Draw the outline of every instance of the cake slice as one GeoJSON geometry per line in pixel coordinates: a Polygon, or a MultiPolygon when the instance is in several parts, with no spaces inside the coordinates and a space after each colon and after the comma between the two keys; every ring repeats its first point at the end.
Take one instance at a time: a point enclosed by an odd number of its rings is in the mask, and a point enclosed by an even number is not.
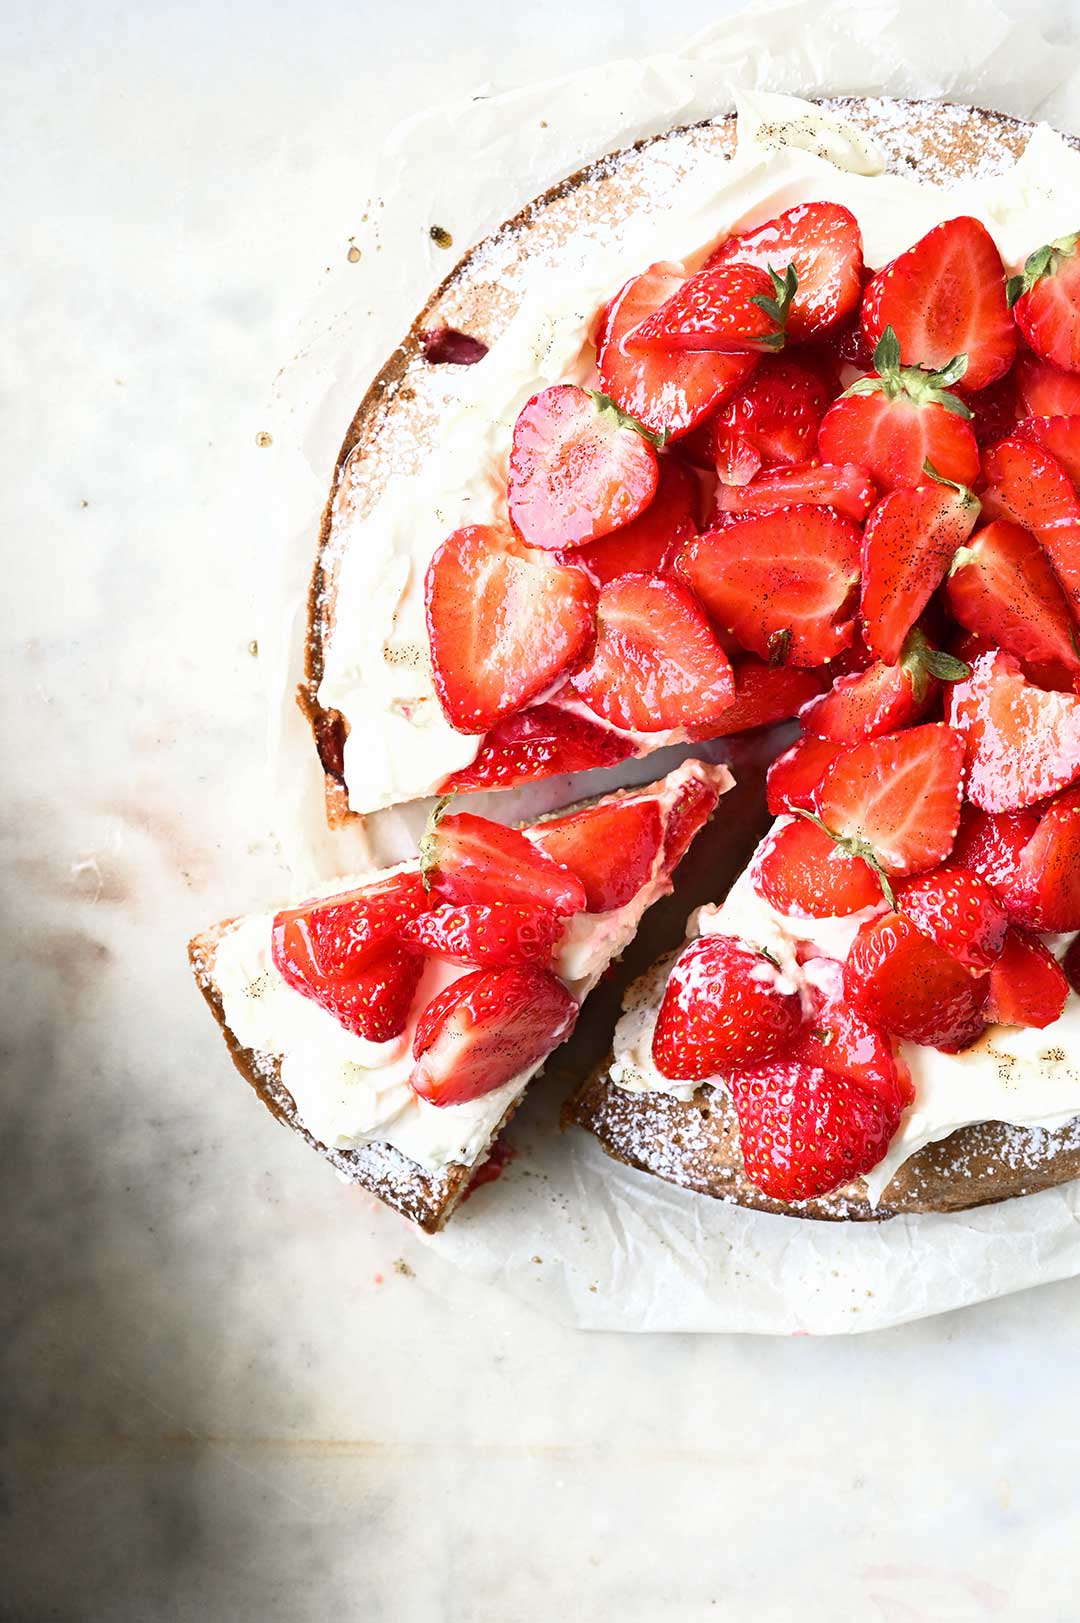
{"type": "Polygon", "coordinates": [[[519,830],[441,806],[433,818],[416,862],[373,875],[340,879],[322,895],[281,911],[225,921],[192,940],[189,951],[193,970],[238,1068],[274,1116],[297,1131],[347,1178],[364,1186],[429,1232],[442,1228],[548,1054],[571,1034],[584,999],[633,938],[645,909],[672,889],[671,874],[732,781],[726,768],[689,760],[653,785],[611,795],[519,830]]]}

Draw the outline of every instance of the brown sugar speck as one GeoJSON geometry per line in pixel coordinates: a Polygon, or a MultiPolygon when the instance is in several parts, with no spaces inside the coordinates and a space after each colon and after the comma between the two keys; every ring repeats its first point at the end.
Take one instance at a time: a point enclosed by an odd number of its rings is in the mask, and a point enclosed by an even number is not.
{"type": "Polygon", "coordinates": [[[354,244],[347,250],[347,260],[351,263],[356,263],[360,261],[361,257],[361,250],[354,244]]]}
{"type": "Polygon", "coordinates": [[[255,437],[255,442],[258,447],[263,448],[269,447],[272,443],[272,437],[270,433],[266,431],[259,431],[255,437]]]}
{"type": "Polygon", "coordinates": [[[431,225],[429,232],[430,238],[439,248],[448,249],[453,246],[453,238],[449,231],[439,225],[431,225]]]}

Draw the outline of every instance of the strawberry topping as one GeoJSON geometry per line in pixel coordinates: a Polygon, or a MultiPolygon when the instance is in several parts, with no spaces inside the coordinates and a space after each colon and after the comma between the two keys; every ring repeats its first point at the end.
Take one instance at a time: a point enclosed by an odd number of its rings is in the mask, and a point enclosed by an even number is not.
{"type": "Polygon", "coordinates": [[[1029,806],[1059,791],[1080,776],[1080,697],[1042,690],[1027,682],[1015,657],[1000,652],[984,654],[976,661],[970,678],[951,687],[948,704],[949,722],[963,737],[967,761],[967,797],[977,806],[994,813],[1029,806]]]}
{"type": "MultiPolygon", "coordinates": [[[[739,486],[749,485],[762,467],[801,466],[814,457],[819,427],[837,390],[833,371],[802,356],[784,356],[763,362],[743,389],[718,409],[710,422],[711,459],[721,483],[739,486]]],[[[856,457],[838,459],[856,462],[856,457]]]]}
{"type": "Polygon", "coordinates": [[[423,957],[404,947],[386,944],[367,957],[361,966],[352,969],[348,980],[328,978],[316,963],[305,919],[300,913],[278,914],[272,929],[272,958],[276,968],[288,985],[319,1005],[349,1032],[373,1043],[387,1042],[404,1032],[423,969],[423,957]]]}
{"type": "Polygon", "coordinates": [[[959,866],[948,865],[906,881],[896,887],[898,908],[919,930],[973,973],[980,973],[990,968],[1000,953],[1005,936],[1008,920],[991,887],[975,874],[959,866]]]}
{"type": "Polygon", "coordinates": [[[403,928],[429,907],[429,898],[418,872],[396,874],[351,893],[322,900],[279,914],[274,925],[302,921],[313,963],[320,975],[329,979],[348,979],[386,945],[400,944],[403,928]]]}
{"type": "Polygon", "coordinates": [[[890,665],[899,660],[906,636],[940,583],[953,556],[970,535],[979,515],[979,500],[965,487],[933,480],[919,486],[892,491],[873,511],[863,533],[861,608],[865,643],[878,658],[890,665]]]}
{"type": "Polygon", "coordinates": [[[825,505],[858,524],[863,523],[876,500],[874,486],[864,471],[852,463],[838,466],[813,462],[772,468],[758,474],[747,484],[721,482],[717,485],[715,504],[716,516],[771,512],[797,505],[825,505]]]}
{"type": "Polygon", "coordinates": [[[1009,280],[1008,294],[1016,322],[1033,351],[1047,361],[1072,373],[1080,373],[1080,255],[1076,252],[1080,234],[1073,234],[1038,249],[1027,258],[1023,273],[1009,280]]]}
{"type": "Polygon", "coordinates": [[[783,348],[787,317],[796,286],[796,275],[789,265],[785,276],[752,264],[730,263],[708,265],[677,288],[661,307],[648,316],[626,338],[627,349],[729,353],[768,352],[783,348]]]}
{"type": "Polygon", "coordinates": [[[780,914],[823,918],[842,917],[882,905],[882,890],[879,877],[867,862],[847,849],[815,822],[799,818],[774,830],[758,854],[753,871],[754,887],[780,914]]]}
{"type": "Polygon", "coordinates": [[[617,764],[633,754],[632,746],[622,737],[568,710],[543,702],[504,719],[486,736],[474,762],[450,776],[442,786],[442,792],[490,789],[508,789],[552,775],[575,773],[617,764]]]}
{"type": "Polygon", "coordinates": [[[496,967],[534,964],[549,965],[564,922],[550,909],[543,906],[496,902],[439,905],[413,919],[402,929],[402,940],[419,951],[469,965],[496,967]]]}
{"type": "MultiPolygon", "coordinates": [[[[1010,432],[1043,447],[1065,471],[1075,487],[1080,486],[1080,414],[1055,416],[1028,416],[1017,422],[1010,432]]],[[[1080,384],[1080,376],[1076,381],[1080,384]]]]}
{"type": "Polygon", "coordinates": [[[901,913],[890,913],[861,925],[844,966],[844,994],[857,1013],[876,1027],[913,1042],[951,1052],[967,1046],[981,1034],[985,1024],[984,1008],[988,989],[987,977],[974,975],[901,913]]]}
{"type": "Polygon", "coordinates": [[[416,1062],[409,1081],[415,1092],[430,1103],[440,1107],[470,1102],[503,1086],[546,1057],[573,1030],[579,1006],[561,982],[548,971],[534,966],[481,970],[459,977],[422,1011],[412,1045],[416,1062]]]}
{"type": "Polygon", "coordinates": [[[1042,942],[1028,931],[1013,927],[1008,930],[1003,949],[989,976],[989,993],[984,1012],[987,1021],[995,1024],[1044,1028],[1061,1017],[1070,985],[1065,972],[1042,942]]]}
{"type": "Polygon", "coordinates": [[[631,797],[583,809],[568,816],[539,823],[531,832],[531,838],[545,853],[576,876],[584,887],[588,913],[603,913],[626,905],[650,878],[663,841],[664,823],[659,802],[651,798],[631,797]]]}
{"type": "Polygon", "coordinates": [[[1064,793],[1042,814],[1035,831],[1019,855],[1014,869],[1003,889],[1003,898],[1011,919],[1036,930],[1050,932],[1070,932],[1080,930],[1080,790],[1073,789],[1064,793]]]}
{"type": "Polygon", "coordinates": [[[1033,534],[1044,548],[1075,612],[1080,612],[1080,498],[1066,472],[1043,447],[1014,435],[993,448],[984,456],[982,500],[985,516],[1009,519],[1033,534]]]}
{"type": "Polygon", "coordinates": [[[821,692],[827,680],[819,670],[798,669],[789,665],[775,665],[752,658],[745,658],[734,669],[735,697],[731,706],[705,736],[718,737],[741,733],[775,724],[798,714],[802,706],[821,692]]]}
{"type": "Polygon", "coordinates": [[[707,935],[687,945],[671,970],[653,1036],[652,1055],[661,1074],[672,1079],[701,1081],[729,1068],[766,1059],[790,1043],[802,1022],[799,995],[787,989],[774,965],[757,950],[725,935],[707,935]]]}
{"type": "Polygon", "coordinates": [[[795,206],[762,225],[728,238],[710,255],[706,269],[729,263],[752,264],[766,270],[794,265],[798,284],[791,301],[786,324],[787,336],[794,341],[816,337],[846,320],[857,309],[863,286],[862,237],[856,218],[843,205],[827,202],[811,202],[795,206]]]}
{"type": "Polygon", "coordinates": [[[952,849],[958,826],[963,776],[964,750],[962,738],[950,728],[939,724],[924,724],[854,746],[842,754],[824,778],[818,796],[821,819],[832,835],[842,837],[851,851],[877,864],[888,875],[897,877],[924,871],[940,864],[952,849]]]}
{"type": "Polygon", "coordinates": [[[633,521],[610,534],[583,546],[574,553],[574,559],[584,565],[600,586],[621,575],[631,573],[666,574],[681,543],[697,532],[697,494],[693,477],[681,463],[669,455],[659,459],[659,479],[656,494],[647,508],[633,521]]]}
{"type": "Polygon", "coordinates": [[[420,844],[422,873],[436,898],[458,904],[480,904],[507,903],[547,909],[559,915],[569,915],[586,909],[585,887],[571,871],[553,860],[523,833],[471,813],[445,814],[438,808],[420,844]]]}
{"type": "Polygon", "coordinates": [[[1021,660],[1026,670],[1063,679],[1066,687],[1080,671],[1076,631],[1068,602],[1041,547],[1032,535],[1011,520],[998,519],[983,527],[954,557],[945,586],[945,599],[950,613],[962,626],[1021,660]]]}
{"type": "Polygon", "coordinates": [[[825,773],[835,762],[843,748],[841,744],[809,735],[801,738],[787,751],[771,763],[767,775],[767,802],[772,815],[816,808],[816,793],[825,773]]]}
{"type": "Polygon", "coordinates": [[[942,681],[954,681],[970,675],[970,667],[962,661],[930,646],[922,632],[916,628],[907,637],[898,663],[891,665],[875,660],[861,670],[837,677],[831,689],[806,705],[800,713],[800,722],[807,732],[840,744],[852,744],[906,727],[926,714],[939,694],[942,681]]]}

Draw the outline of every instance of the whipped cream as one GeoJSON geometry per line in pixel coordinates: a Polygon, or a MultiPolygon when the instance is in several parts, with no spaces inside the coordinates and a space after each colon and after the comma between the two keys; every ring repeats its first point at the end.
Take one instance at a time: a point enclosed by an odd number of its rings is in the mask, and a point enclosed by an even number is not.
{"type": "MultiPolygon", "coordinates": [[[[1034,246],[1075,229],[1075,198],[1080,190],[1080,155],[1045,125],[1037,127],[1019,161],[1008,172],[946,189],[884,172],[884,158],[875,145],[834,114],[791,97],[747,93],[738,102],[738,150],[733,158],[694,152],[685,175],[665,171],[620,226],[577,230],[559,252],[559,264],[529,269],[523,298],[505,331],[481,363],[464,370],[440,420],[437,443],[416,475],[392,478],[373,511],[360,518],[357,493],[347,469],[335,502],[331,548],[340,556],[334,624],[328,639],[319,702],[344,713],[350,727],[343,761],[351,808],[363,813],[434,793],[449,774],[474,760],[481,739],[451,729],[434,693],[424,612],[424,575],[435,549],[453,529],[504,517],[506,468],[514,420],[531,395],[556,381],[588,381],[596,357],[588,333],[597,309],[628,278],[657,260],[680,260],[693,269],[716,240],[803,201],[827,199],[849,206],[860,222],[868,265],[880,266],[945,219],[968,212],[985,222],[1010,268],[1016,268],[1034,246]]],[[[657,162],[678,164],[680,138],[672,137],[657,162]]],[[[639,747],[650,750],[672,741],[669,735],[645,735],[639,747]]]]}
{"type": "MultiPolygon", "coordinates": [[[[870,1202],[876,1206],[898,1169],[927,1144],[945,1138],[960,1128],[991,1120],[1054,1131],[1080,1114],[1080,999],[1070,990],[1061,1018],[1044,1029],[991,1026],[973,1046],[956,1055],[904,1041],[898,1045],[916,1091],[884,1158],[864,1178],[870,1202]]],[[[798,945],[812,944],[831,959],[845,959],[860,925],[881,910],[872,908],[845,918],[814,919],[780,914],[753,888],[753,860],[736,881],[723,904],[702,908],[691,918],[689,935],[729,934],[764,949],[776,959],[785,977],[803,991],[818,971],[813,960],[800,967],[796,956],[798,945]]],[[[671,1081],[658,1072],[652,1058],[652,1040],[660,999],[636,1003],[622,1016],[615,1033],[612,1081],[629,1092],[663,1091],[685,1101],[693,1096],[696,1084],[671,1081]]],[[[1043,937],[1052,951],[1061,956],[1072,936],[1043,937]]]]}
{"type": "MultiPolygon", "coordinates": [[[[467,1104],[439,1107],[415,1095],[410,1085],[413,1035],[420,1011],[450,983],[471,969],[435,958],[428,959],[405,1032],[388,1043],[374,1044],[347,1031],[327,1011],[288,985],[272,961],[272,913],[265,913],[235,923],[220,940],[212,963],[227,1023],[242,1046],[280,1061],[281,1082],[293,1099],[298,1119],[316,1140],[330,1148],[353,1149],[370,1142],[388,1143],[427,1171],[438,1171],[453,1163],[471,1165],[482,1157],[503,1117],[543,1062],[524,1070],[495,1091],[467,1104]]],[[[570,919],[551,967],[580,1004],[633,938],[643,913],[671,887],[658,852],[651,876],[631,901],[621,908],[600,914],[578,913],[570,919]]],[[[724,793],[733,781],[726,769],[690,760],[668,775],[655,792],[665,815],[684,784],[694,779],[710,782],[724,793]]],[[[320,890],[319,895],[339,894],[371,882],[373,874],[341,878],[320,890]]],[[[650,785],[627,793],[649,793],[650,785]]]]}

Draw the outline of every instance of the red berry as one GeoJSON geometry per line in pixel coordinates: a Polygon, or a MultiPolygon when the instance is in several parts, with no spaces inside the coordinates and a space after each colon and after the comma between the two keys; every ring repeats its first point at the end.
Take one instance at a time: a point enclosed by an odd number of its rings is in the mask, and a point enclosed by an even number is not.
{"type": "Polygon", "coordinates": [[[1061,795],[1040,817],[1035,831],[1020,853],[1003,895],[1009,915],[1015,922],[1039,931],[1059,933],[1080,930],[1080,789],[1073,788],[1061,795]]]}
{"type": "Polygon", "coordinates": [[[968,539],[979,515],[979,502],[968,489],[929,481],[916,487],[896,490],[882,500],[871,514],[862,538],[861,609],[865,642],[877,657],[891,666],[900,659],[905,639],[926,606],[958,548],[968,539]]]}
{"type": "Polygon", "coordinates": [[[1065,972],[1039,938],[1025,930],[1013,927],[1008,930],[1002,951],[989,976],[989,994],[985,1010],[987,1022],[994,1024],[1043,1028],[1057,1020],[1063,1012],[1069,988],[1065,972]]]}
{"type": "Polygon", "coordinates": [[[676,289],[661,307],[646,317],[627,338],[627,349],[732,353],[767,352],[782,348],[790,295],[776,286],[771,273],[753,264],[724,264],[705,267],[676,289]],[[762,308],[762,301],[773,304],[773,309],[762,308]]]}
{"type": "Polygon", "coordinates": [[[985,811],[1012,811],[1035,803],[1063,789],[1080,775],[1080,698],[1068,694],[1046,692],[1027,683],[1014,656],[988,652],[977,659],[970,678],[952,685],[948,702],[948,720],[963,737],[967,764],[966,796],[985,811]]]}
{"type": "Polygon", "coordinates": [[[421,952],[435,954],[462,964],[489,967],[550,963],[556,943],[563,932],[563,921],[546,907],[502,902],[440,905],[412,920],[402,931],[402,940],[421,952]]]}
{"type": "Polygon", "coordinates": [[[856,219],[845,207],[831,202],[802,203],[757,227],[727,238],[710,256],[706,268],[734,262],[779,269],[793,263],[797,274],[797,287],[788,312],[786,330],[791,341],[813,338],[843,323],[857,309],[863,284],[862,236],[856,219]]]}
{"type": "Polygon", "coordinates": [[[876,660],[861,670],[837,677],[830,689],[806,705],[800,713],[800,722],[807,732],[840,744],[853,744],[901,729],[920,719],[933,705],[939,693],[942,680],[957,680],[971,673],[966,664],[931,647],[918,628],[907,637],[899,663],[891,665],[876,660]]]}
{"type": "Polygon", "coordinates": [[[445,900],[458,905],[504,903],[548,909],[559,915],[569,915],[586,909],[586,890],[578,878],[539,849],[525,834],[469,812],[437,816],[420,843],[422,868],[436,900],[445,900]]]}
{"type": "Polygon", "coordinates": [[[958,827],[963,774],[964,749],[961,738],[948,727],[938,724],[925,724],[846,749],[824,778],[818,794],[820,816],[829,830],[849,841],[856,852],[864,848],[872,854],[888,875],[903,876],[936,867],[951,851],[958,827]]]}
{"type": "Polygon", "coordinates": [[[755,889],[781,914],[815,918],[842,917],[883,904],[881,881],[864,860],[849,854],[812,821],[798,818],[772,832],[754,860],[753,881],[755,889]]]}
{"type": "Polygon", "coordinates": [[[666,873],[672,873],[697,835],[716,809],[720,796],[728,781],[724,768],[710,768],[694,762],[695,775],[689,776],[671,803],[666,820],[663,853],[663,865],[666,873]]]}
{"type": "MultiPolygon", "coordinates": [[[[836,393],[836,381],[826,368],[803,355],[788,355],[763,361],[745,387],[717,410],[710,422],[712,463],[722,483],[744,486],[752,481],[761,467],[801,466],[814,457],[818,429],[836,393]]],[[[856,463],[860,460],[853,456],[834,460],[856,463]]]]}
{"type": "Polygon", "coordinates": [[[801,738],[788,750],[772,762],[767,773],[767,807],[774,816],[803,809],[814,810],[816,806],[816,792],[825,773],[835,762],[843,748],[841,744],[809,735],[801,738]]]}
{"type": "Polygon", "coordinates": [[[750,1064],[775,1054],[793,1040],[801,1021],[801,1005],[796,991],[787,988],[775,966],[761,953],[731,937],[710,934],[687,945],[671,970],[654,1032],[652,1054],[660,1073],[671,1079],[701,1081],[733,1067],[750,1064]]]}
{"type": "Polygon", "coordinates": [[[962,810],[960,825],[950,861],[964,867],[984,880],[994,891],[1007,910],[1009,893],[1015,888],[1022,854],[1039,826],[1039,813],[1029,809],[997,813],[989,813],[966,803],[962,810]]]}
{"type": "Polygon", "coordinates": [[[1050,667],[1068,677],[1080,673],[1075,627],[1067,599],[1041,547],[1030,533],[1009,520],[998,519],[980,529],[955,557],[945,584],[945,600],[950,613],[966,628],[1033,667],[1050,667]]]}
{"type": "Polygon", "coordinates": [[[610,534],[583,546],[572,557],[586,567],[599,586],[627,573],[667,574],[680,544],[697,532],[697,494],[693,477],[681,463],[669,455],[659,460],[659,480],[656,494],[647,508],[633,521],[610,534]]]}
{"type": "Polygon", "coordinates": [[[747,484],[720,482],[716,490],[716,517],[768,512],[807,504],[828,506],[855,523],[862,524],[877,498],[874,486],[862,469],[852,464],[836,466],[813,461],[805,463],[772,468],[759,473],[747,484]]]}
{"type": "Polygon", "coordinates": [[[560,818],[539,823],[530,830],[530,837],[548,856],[577,876],[585,889],[587,912],[601,913],[625,906],[649,880],[663,841],[664,825],[659,802],[654,798],[630,797],[588,807],[560,818]]]}
{"type": "Polygon", "coordinates": [[[304,916],[295,913],[278,915],[272,930],[272,958],[276,967],[288,985],[323,1008],[349,1032],[375,1044],[390,1041],[404,1031],[423,969],[423,959],[419,954],[398,945],[383,945],[344,979],[332,979],[324,975],[315,962],[304,916]]]}
{"type": "Polygon", "coordinates": [[[389,876],[350,893],[319,900],[279,914],[274,926],[301,920],[318,974],[329,979],[348,979],[381,949],[391,944],[399,944],[404,925],[428,909],[430,900],[418,871],[389,876]]]}
{"type": "Polygon", "coordinates": [[[1066,371],[1027,351],[1021,350],[1012,374],[1023,413],[1032,417],[1068,416],[1080,413],[1080,375],[1066,371]]]}
{"type": "Polygon", "coordinates": [[[484,739],[476,759],[443,782],[442,792],[512,788],[557,774],[569,774],[617,764],[633,753],[633,748],[624,738],[556,705],[540,703],[503,719],[484,739]]]}
{"type": "Polygon", "coordinates": [[[788,665],[774,665],[747,657],[734,668],[735,697],[731,707],[701,736],[714,737],[734,735],[769,726],[796,715],[805,704],[822,690],[827,679],[820,670],[798,669],[788,665]]]}
{"type": "Polygon", "coordinates": [[[975,874],[962,867],[950,865],[905,881],[896,888],[898,908],[919,930],[973,973],[981,973],[990,968],[1000,953],[1008,921],[991,887],[975,874]]]}
{"type": "Polygon", "coordinates": [[[500,1088],[539,1063],[572,1032],[579,1006],[563,984],[547,970],[530,967],[480,970],[458,978],[422,1011],[414,1036],[413,1051],[416,1062],[410,1080],[414,1092],[439,1107],[469,1102],[500,1088]]]}
{"type": "Polygon", "coordinates": [[[900,913],[890,913],[861,926],[844,966],[844,995],[857,1013],[876,1027],[920,1044],[955,1052],[975,1040],[985,1025],[983,1010],[987,994],[987,978],[975,976],[900,913]]]}
{"type": "Polygon", "coordinates": [[[1074,234],[1038,249],[1028,257],[1022,274],[1009,280],[1009,293],[1016,321],[1031,348],[1045,360],[1072,373],[1080,373],[1080,257],[1077,253],[1078,236],[1074,234]]]}
{"type": "Polygon", "coordinates": [[[1044,549],[1075,612],[1080,610],[1080,498],[1064,470],[1044,448],[1016,435],[999,443],[984,455],[982,501],[985,517],[1009,519],[1035,536],[1044,549]]]}
{"type": "MultiPolygon", "coordinates": [[[[1080,413],[1070,415],[1048,416],[1029,416],[1016,423],[1013,432],[1018,436],[1043,447],[1065,471],[1075,487],[1080,486],[1080,413]]],[[[1080,389],[1080,376],[1074,380],[1080,389]]]]}

